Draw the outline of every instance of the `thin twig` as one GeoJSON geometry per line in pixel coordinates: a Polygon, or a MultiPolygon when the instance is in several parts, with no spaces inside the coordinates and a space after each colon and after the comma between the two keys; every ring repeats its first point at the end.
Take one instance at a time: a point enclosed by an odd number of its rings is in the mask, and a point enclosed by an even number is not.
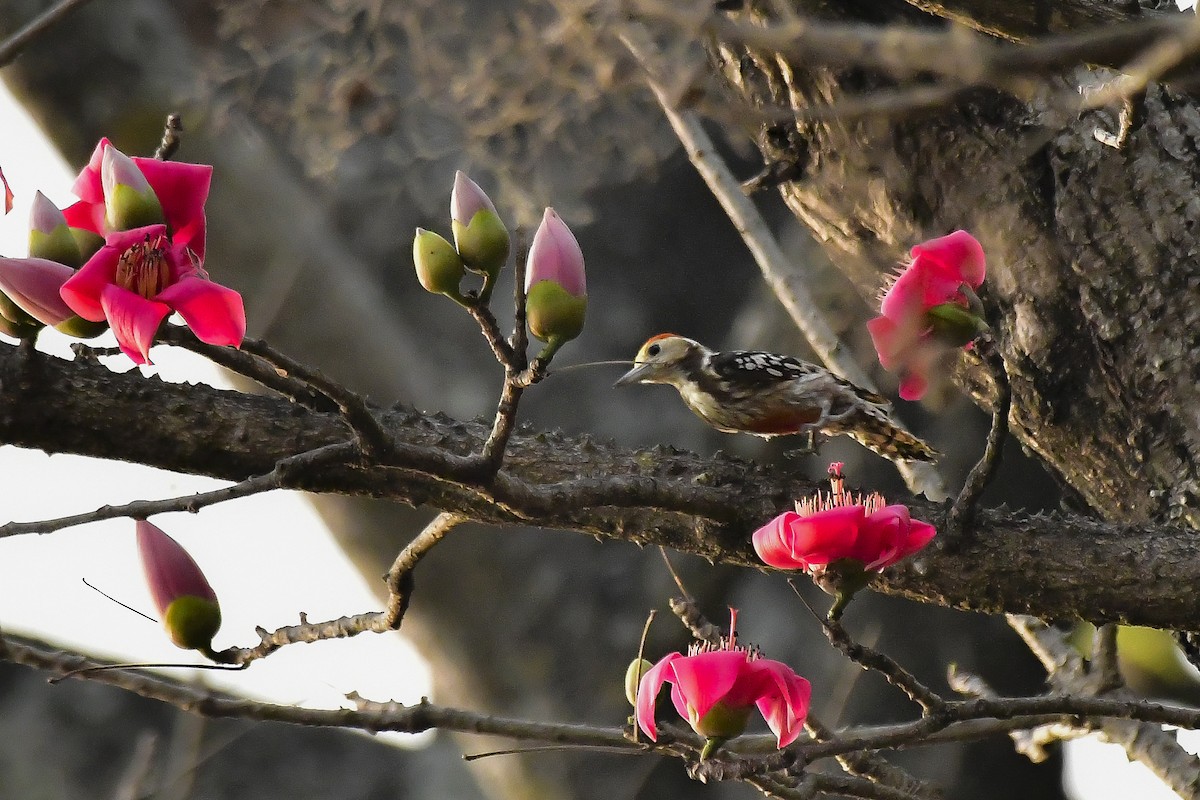
{"type": "Polygon", "coordinates": [[[345,442],[322,447],[280,460],[272,471],[217,490],[161,500],[141,500],[119,505],[105,505],[91,512],[32,522],[10,522],[0,526],[0,538],[33,533],[44,534],[70,527],[99,521],[124,517],[144,519],[157,514],[176,512],[196,513],[204,507],[281,488],[286,488],[290,477],[298,470],[306,470],[348,459],[356,452],[353,443],[345,442]]]}
{"type": "MultiPolygon", "coordinates": [[[[1141,762],[1170,788],[1184,797],[1195,797],[1196,786],[1200,786],[1200,759],[1181,748],[1173,732],[1164,731],[1158,722],[1139,715],[1106,714],[1103,719],[1074,721],[1074,727],[1083,729],[1094,728],[1101,737],[1122,747],[1130,759],[1141,762]]],[[[1050,685],[1056,691],[1074,694],[1071,702],[1084,706],[1099,703],[1116,703],[1137,702],[1141,699],[1126,688],[1107,689],[1102,697],[1090,696],[1105,684],[1089,674],[1083,659],[1068,640],[1066,634],[1033,617],[1009,614],[1006,619],[1046,669],[1050,685]]],[[[1112,643],[1105,642],[1101,647],[1107,650],[1112,643]]],[[[1195,725],[1182,725],[1189,729],[1195,725]]]]}
{"type": "Polygon", "coordinates": [[[243,340],[240,348],[266,361],[282,374],[296,378],[308,384],[335,403],[341,414],[353,431],[363,454],[371,460],[384,460],[391,449],[391,438],[383,428],[374,412],[363,398],[337,382],[330,379],[318,370],[307,366],[287,356],[262,340],[248,338],[243,340]]]}
{"type": "MultiPolygon", "coordinates": [[[[200,341],[189,329],[179,326],[168,325],[160,330],[158,340],[188,350],[204,357],[218,365],[253,381],[308,409],[319,412],[333,412],[338,410],[338,404],[306,382],[292,376],[248,352],[228,347],[211,345],[200,341]]],[[[96,348],[89,348],[89,352],[96,352],[96,348]]],[[[81,346],[74,345],[73,350],[81,346]]]]}
{"type": "Polygon", "coordinates": [[[389,597],[383,622],[392,630],[399,628],[412,595],[413,585],[412,572],[420,561],[446,534],[466,520],[464,516],[450,512],[441,512],[411,541],[401,550],[385,577],[389,592],[389,597]]]}
{"type": "Polygon", "coordinates": [[[499,324],[489,308],[477,303],[470,303],[465,307],[472,317],[477,322],[497,361],[508,371],[516,371],[522,368],[516,366],[519,357],[500,331],[499,324]]]}
{"type": "Polygon", "coordinates": [[[954,537],[961,544],[962,538],[968,536],[976,515],[978,502],[984,490],[994,476],[999,465],[1004,441],[1008,432],[1008,420],[1011,407],[1011,389],[1005,364],[993,341],[985,337],[979,344],[980,356],[992,375],[996,393],[994,402],[991,426],[987,438],[984,453],[969,473],[962,489],[953,504],[947,516],[947,542],[951,544],[954,537]]]}
{"type": "Polygon", "coordinates": [[[1097,694],[1102,694],[1118,688],[1124,685],[1118,662],[1118,625],[1114,623],[1107,623],[1097,627],[1094,633],[1089,671],[1096,679],[1095,690],[1097,694]]]}
{"type": "Polygon", "coordinates": [[[854,641],[839,621],[827,619],[822,622],[827,639],[848,658],[868,670],[873,670],[883,676],[887,681],[901,690],[915,703],[919,705],[925,714],[939,714],[946,707],[947,701],[923,684],[910,672],[889,656],[879,651],[860,644],[854,641]]]}
{"type": "Polygon", "coordinates": [[[180,135],[183,131],[180,114],[172,113],[167,116],[162,137],[153,157],[159,160],[170,160],[181,145],[180,135]]]}
{"type": "MultiPolygon", "coordinates": [[[[739,182],[721,158],[695,113],[675,110],[675,103],[657,78],[652,63],[657,60],[652,44],[643,30],[631,28],[622,34],[622,41],[646,71],[645,79],[692,162],[740,233],[759,266],[765,280],[822,362],[839,376],[872,391],[874,383],[855,362],[848,349],[837,337],[808,288],[810,279],[786,257],[755,205],[742,191],[739,182]]],[[[931,465],[900,461],[894,463],[911,491],[925,494],[933,500],[942,500],[949,494],[931,465]]]]}
{"type": "Polygon", "coordinates": [[[163,342],[180,346],[207,357],[226,368],[250,378],[312,409],[323,404],[314,397],[314,393],[327,399],[340,413],[353,432],[364,456],[375,461],[384,460],[392,450],[391,439],[364,398],[320,372],[282,353],[264,341],[246,337],[238,349],[208,345],[199,341],[191,331],[175,326],[167,326],[160,337],[163,342]]]}
{"type": "Polygon", "coordinates": [[[0,43],[0,67],[7,66],[30,44],[60,22],[73,11],[86,4],[90,0],[62,0],[35,18],[25,26],[0,43]]]}

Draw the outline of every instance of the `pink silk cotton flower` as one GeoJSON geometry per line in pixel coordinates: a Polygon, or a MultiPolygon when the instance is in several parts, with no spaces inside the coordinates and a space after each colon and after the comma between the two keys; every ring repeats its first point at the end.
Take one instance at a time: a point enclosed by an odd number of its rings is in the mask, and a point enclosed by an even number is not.
{"type": "Polygon", "coordinates": [[[960,230],[912,247],[911,260],[882,298],[881,315],[866,323],[881,362],[886,369],[901,373],[900,396],[908,400],[919,400],[927,391],[930,378],[953,351],[969,343],[986,327],[977,308],[978,301],[974,294],[984,280],[986,269],[983,248],[970,233],[960,230]]]}
{"type": "Polygon", "coordinates": [[[811,684],[783,663],[760,657],[757,649],[737,645],[732,619],[730,635],[718,644],[695,643],[686,656],[678,652],[670,653],[646,671],[639,683],[636,699],[636,721],[651,740],[658,740],[655,716],[656,698],[664,682],[672,684],[671,699],[677,712],[686,719],[695,731],[718,744],[743,733],[752,707],[759,710],[782,748],[796,740],[803,728],[811,696],[811,684]]]}
{"type": "Polygon", "coordinates": [[[246,324],[243,303],[239,293],[210,281],[190,247],[169,239],[165,225],[150,226],[109,233],[102,248],[62,286],[61,297],[75,313],[87,320],[98,321],[107,319],[122,351],[138,364],[150,363],[149,350],[159,326],[170,312],[177,311],[200,340],[213,345],[239,345],[244,337],[246,324]]]}
{"type": "Polygon", "coordinates": [[[919,551],[934,538],[936,530],[931,524],[911,519],[908,508],[902,505],[884,505],[883,497],[875,493],[854,497],[845,491],[840,462],[829,468],[833,491],[828,495],[818,495],[797,502],[797,512],[784,512],[751,535],[755,551],[766,564],[780,569],[801,570],[817,575],[836,562],[850,561],[860,565],[863,572],[878,572],[919,551]]]}

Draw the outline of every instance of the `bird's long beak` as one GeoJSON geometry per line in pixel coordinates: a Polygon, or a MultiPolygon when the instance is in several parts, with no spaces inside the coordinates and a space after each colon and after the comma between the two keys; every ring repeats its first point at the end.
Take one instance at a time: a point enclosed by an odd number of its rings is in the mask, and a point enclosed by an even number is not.
{"type": "Polygon", "coordinates": [[[643,363],[636,365],[630,370],[622,376],[614,383],[614,387],[622,387],[636,384],[641,382],[652,370],[654,366],[650,363],[643,363]]]}

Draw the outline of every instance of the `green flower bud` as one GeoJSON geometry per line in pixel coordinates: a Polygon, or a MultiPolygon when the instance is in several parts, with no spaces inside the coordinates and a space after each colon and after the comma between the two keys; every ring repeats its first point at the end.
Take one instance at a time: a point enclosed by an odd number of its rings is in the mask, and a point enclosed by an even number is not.
{"type": "Polygon", "coordinates": [[[629,665],[625,677],[625,695],[631,706],[636,706],[636,700],[640,678],[654,665],[644,658],[634,659],[629,665]]]}
{"type": "Polygon", "coordinates": [[[105,332],[109,327],[107,320],[97,322],[89,321],[77,315],[54,326],[55,329],[64,334],[78,339],[92,339],[105,332]]]}
{"type": "Polygon", "coordinates": [[[219,605],[214,601],[191,595],[185,595],[175,599],[167,606],[163,620],[163,624],[172,642],[179,648],[206,651],[211,649],[212,641],[221,626],[221,616],[219,605]]]}
{"type": "Polygon", "coordinates": [[[507,261],[510,248],[510,237],[507,229],[498,215],[494,204],[481,187],[461,171],[457,171],[451,198],[452,230],[457,250],[468,269],[486,276],[485,292],[489,292],[492,283],[507,261]]]}
{"type": "Polygon", "coordinates": [[[587,295],[573,296],[557,282],[550,280],[543,280],[532,285],[527,293],[526,311],[529,328],[532,334],[541,341],[562,343],[576,338],[583,329],[587,304],[587,295]]]}
{"type": "Polygon", "coordinates": [[[0,291],[0,333],[14,338],[23,339],[32,337],[42,328],[43,324],[25,312],[8,297],[0,291]]]}
{"type": "Polygon", "coordinates": [[[510,249],[510,237],[507,228],[496,213],[488,208],[475,213],[466,225],[452,219],[452,229],[457,249],[468,269],[494,278],[502,269],[507,262],[510,249]]]}
{"type": "Polygon", "coordinates": [[[445,294],[456,299],[460,299],[459,285],[465,273],[465,267],[462,259],[451,244],[437,233],[417,228],[413,243],[413,258],[418,278],[423,288],[432,293],[445,294]]]}
{"type": "Polygon", "coordinates": [[[47,198],[40,191],[35,193],[31,214],[29,240],[29,257],[42,258],[76,268],[80,267],[84,262],[78,245],[62,212],[47,198]]]}
{"type": "Polygon", "coordinates": [[[81,255],[81,258],[84,263],[104,245],[105,241],[104,237],[90,230],[71,227],[69,230],[76,244],[81,255]]]}
{"type": "Polygon", "coordinates": [[[745,731],[754,705],[731,707],[718,700],[705,715],[692,723],[693,729],[698,733],[709,738],[724,741],[738,736],[745,731]]]}

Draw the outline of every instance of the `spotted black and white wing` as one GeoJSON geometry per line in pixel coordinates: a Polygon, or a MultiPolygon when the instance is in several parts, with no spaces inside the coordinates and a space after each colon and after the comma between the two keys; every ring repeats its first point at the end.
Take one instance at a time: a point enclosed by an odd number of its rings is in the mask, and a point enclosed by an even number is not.
{"type": "Polygon", "coordinates": [[[763,351],[731,351],[713,354],[709,366],[721,379],[735,385],[763,388],[794,380],[812,376],[822,369],[792,357],[763,351]]]}

